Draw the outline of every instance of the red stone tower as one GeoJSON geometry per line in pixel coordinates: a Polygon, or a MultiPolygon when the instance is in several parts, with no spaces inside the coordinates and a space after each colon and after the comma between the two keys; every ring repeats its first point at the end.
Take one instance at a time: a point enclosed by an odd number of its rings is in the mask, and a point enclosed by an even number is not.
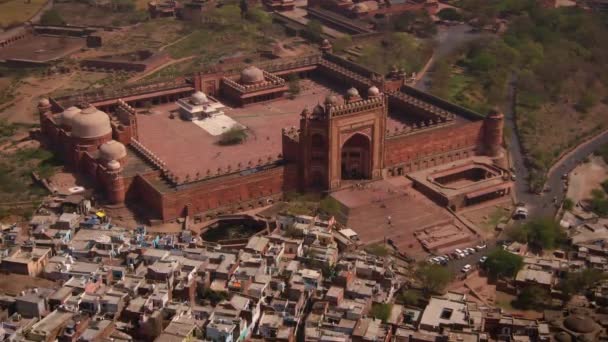
{"type": "Polygon", "coordinates": [[[485,119],[484,124],[484,141],[486,148],[486,154],[491,157],[499,157],[502,151],[503,137],[504,119],[504,115],[500,111],[495,109],[491,111],[485,119]]]}
{"type": "Polygon", "coordinates": [[[121,175],[122,167],[119,161],[113,160],[107,164],[107,168],[105,169],[106,187],[106,192],[110,203],[115,204],[123,203],[125,199],[125,186],[123,178],[121,175]]]}

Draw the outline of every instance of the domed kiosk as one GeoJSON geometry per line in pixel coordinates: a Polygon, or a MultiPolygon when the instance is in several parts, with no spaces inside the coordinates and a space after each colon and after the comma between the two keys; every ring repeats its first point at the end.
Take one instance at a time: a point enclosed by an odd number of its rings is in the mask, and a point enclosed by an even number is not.
{"type": "Polygon", "coordinates": [[[368,89],[368,96],[371,97],[376,97],[380,95],[380,89],[375,86],[373,86],[368,89]]]}
{"type": "Polygon", "coordinates": [[[97,139],[107,137],[111,137],[112,130],[109,116],[105,113],[92,106],[81,111],[79,115],[74,116],[72,120],[72,137],[83,139],[97,139]]]}
{"type": "Polygon", "coordinates": [[[205,104],[209,102],[209,100],[206,94],[200,91],[196,91],[191,97],[192,104],[199,105],[205,104]]]}
{"type": "Polygon", "coordinates": [[[564,320],[564,327],[573,332],[583,334],[591,333],[597,329],[597,325],[593,321],[592,319],[578,315],[571,315],[564,320]]]}
{"type": "Polygon", "coordinates": [[[125,146],[121,143],[115,140],[111,140],[99,146],[99,155],[100,159],[106,162],[117,161],[123,161],[127,154],[125,146]]]}
{"type": "Polygon", "coordinates": [[[242,70],[240,80],[242,84],[249,85],[264,82],[265,78],[264,79],[264,74],[262,70],[254,66],[249,66],[242,70]]]}

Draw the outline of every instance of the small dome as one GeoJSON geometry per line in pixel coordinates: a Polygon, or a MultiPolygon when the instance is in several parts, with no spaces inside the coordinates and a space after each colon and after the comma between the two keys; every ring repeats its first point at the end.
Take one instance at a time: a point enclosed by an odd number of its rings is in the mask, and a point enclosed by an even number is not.
{"type": "Polygon", "coordinates": [[[323,116],[325,113],[325,111],[323,107],[319,104],[318,104],[314,107],[313,111],[313,115],[318,116],[323,116]]]}
{"type": "Polygon", "coordinates": [[[264,81],[264,75],[262,70],[254,66],[249,66],[242,70],[241,75],[241,83],[246,84],[252,84],[262,82],[264,81]]]}
{"type": "Polygon", "coordinates": [[[196,91],[191,97],[193,104],[200,105],[209,102],[207,95],[200,91],[196,91]]]}
{"type": "Polygon", "coordinates": [[[568,329],[574,332],[579,333],[590,333],[596,330],[596,325],[591,318],[585,317],[578,315],[571,315],[564,320],[564,326],[568,329]]]}
{"type": "Polygon", "coordinates": [[[61,124],[65,126],[71,127],[72,126],[72,122],[75,116],[77,116],[81,111],[80,109],[74,106],[67,108],[61,115],[61,124]]]}
{"type": "Polygon", "coordinates": [[[380,90],[375,86],[373,86],[368,89],[368,96],[373,97],[379,96],[380,94],[380,90]]]}
{"type": "Polygon", "coordinates": [[[369,10],[368,6],[362,3],[356,3],[358,4],[354,5],[353,10],[356,13],[365,13],[369,11],[369,10]]]}
{"type": "Polygon", "coordinates": [[[48,98],[41,98],[38,103],[38,106],[41,107],[46,107],[50,105],[50,102],[48,98]]]}
{"type": "Polygon", "coordinates": [[[108,161],[115,160],[119,160],[125,157],[127,153],[125,146],[121,143],[115,140],[111,140],[99,146],[100,158],[103,160],[108,161]]]}
{"type": "Polygon", "coordinates": [[[109,170],[119,170],[121,167],[121,163],[116,160],[110,160],[112,161],[108,162],[107,167],[109,170]]]}
{"type": "Polygon", "coordinates": [[[327,96],[325,100],[325,104],[328,105],[334,106],[339,105],[339,101],[338,97],[332,94],[331,94],[327,96]]]}
{"type": "Polygon", "coordinates": [[[305,107],[301,113],[302,118],[303,117],[307,117],[311,114],[309,109],[307,108],[309,107],[305,107]]]}
{"type": "Polygon", "coordinates": [[[74,116],[72,120],[72,136],[79,138],[95,138],[104,136],[112,133],[112,131],[109,116],[105,113],[92,106],[81,111],[79,115],[74,116]]]}
{"type": "Polygon", "coordinates": [[[353,87],[349,88],[346,93],[347,97],[358,97],[359,95],[359,93],[357,89],[353,87]]]}

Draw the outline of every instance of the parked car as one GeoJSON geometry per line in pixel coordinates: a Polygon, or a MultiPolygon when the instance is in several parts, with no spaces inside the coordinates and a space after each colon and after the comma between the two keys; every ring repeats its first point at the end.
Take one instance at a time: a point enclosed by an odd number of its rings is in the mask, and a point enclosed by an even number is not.
{"type": "Polygon", "coordinates": [[[481,245],[478,245],[475,247],[478,251],[486,248],[488,246],[485,244],[481,245]]]}
{"type": "Polygon", "coordinates": [[[467,264],[460,270],[464,273],[465,273],[469,272],[472,268],[473,267],[469,264],[467,264]]]}
{"type": "Polygon", "coordinates": [[[473,248],[469,247],[471,248],[466,248],[466,250],[468,253],[469,254],[474,254],[476,252],[475,248],[473,248]]]}
{"type": "Polygon", "coordinates": [[[486,262],[487,258],[487,256],[483,256],[479,259],[479,263],[483,264],[484,263],[486,262]]]}

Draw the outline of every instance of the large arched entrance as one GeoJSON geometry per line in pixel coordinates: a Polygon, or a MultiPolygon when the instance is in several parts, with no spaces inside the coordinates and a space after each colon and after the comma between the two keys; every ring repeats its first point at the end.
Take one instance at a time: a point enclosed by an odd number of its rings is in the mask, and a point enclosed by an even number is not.
{"type": "Polygon", "coordinates": [[[363,134],[357,133],[349,138],[343,145],[341,151],[341,176],[343,180],[370,179],[371,177],[371,160],[370,156],[371,146],[370,138],[363,134]]]}

